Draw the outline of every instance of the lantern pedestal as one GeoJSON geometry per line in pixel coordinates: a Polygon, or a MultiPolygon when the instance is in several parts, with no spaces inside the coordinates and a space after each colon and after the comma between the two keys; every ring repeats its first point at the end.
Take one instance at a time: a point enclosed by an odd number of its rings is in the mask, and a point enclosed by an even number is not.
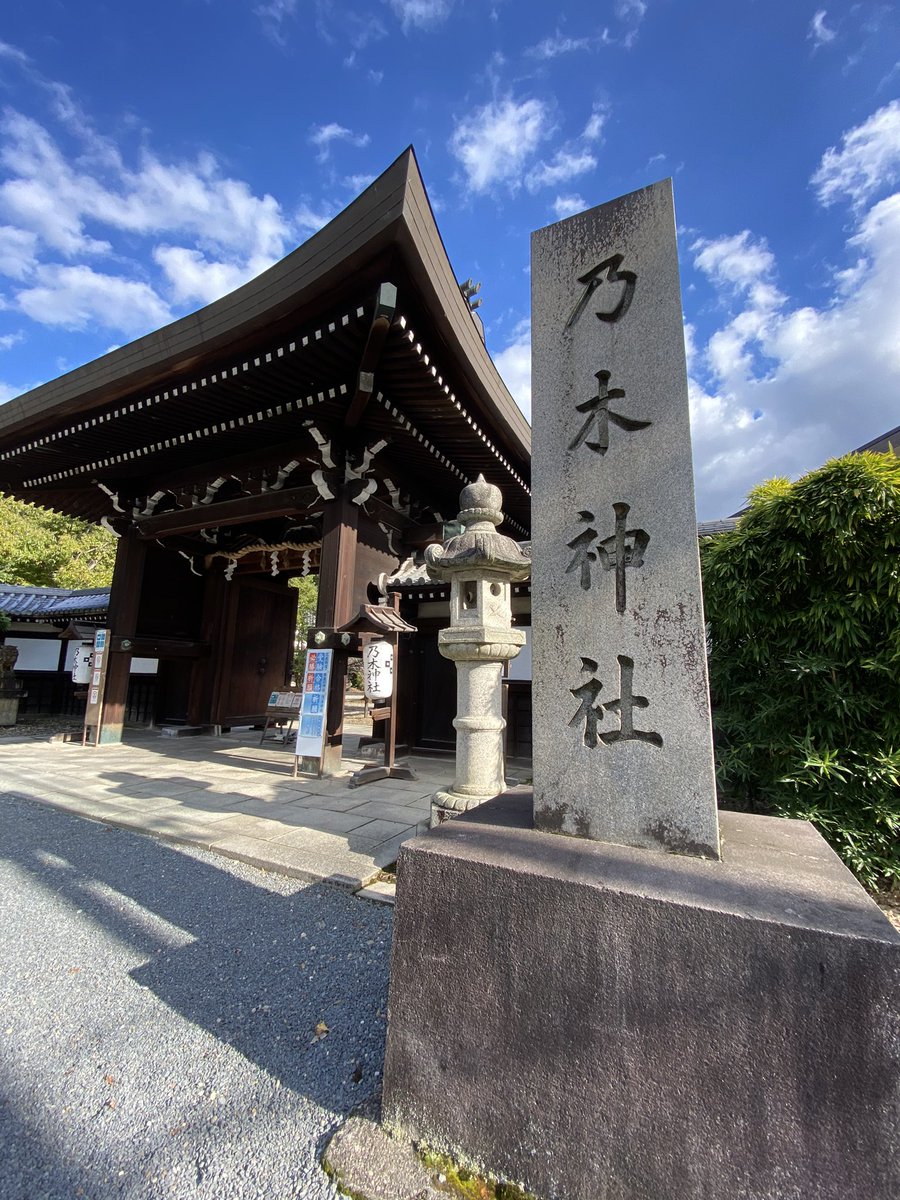
{"type": "Polygon", "coordinates": [[[457,733],[456,776],[450,788],[436,793],[432,800],[432,826],[473,808],[505,790],[503,732],[506,724],[502,712],[502,664],[518,653],[525,640],[525,633],[519,629],[494,627],[459,630],[451,628],[439,632],[439,647],[441,655],[457,663],[457,715],[453,723],[457,733]]]}

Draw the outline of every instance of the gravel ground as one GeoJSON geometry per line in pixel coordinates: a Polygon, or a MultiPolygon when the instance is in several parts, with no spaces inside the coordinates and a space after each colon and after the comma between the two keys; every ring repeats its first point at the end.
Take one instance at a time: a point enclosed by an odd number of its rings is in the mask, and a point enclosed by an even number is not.
{"type": "Polygon", "coordinates": [[[4,1200],[105,1200],[109,1197],[330,1200],[336,1194],[317,1164],[322,1143],[347,1112],[378,1088],[382,1063],[391,911],[325,885],[303,885],[198,850],[178,848],[4,795],[0,797],[0,945],[0,1194],[4,1200]]]}

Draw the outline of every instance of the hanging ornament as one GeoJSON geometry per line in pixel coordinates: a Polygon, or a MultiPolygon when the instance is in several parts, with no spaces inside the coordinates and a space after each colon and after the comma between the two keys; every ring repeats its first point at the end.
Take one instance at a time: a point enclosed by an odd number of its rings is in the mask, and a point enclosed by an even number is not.
{"type": "Polygon", "coordinates": [[[77,685],[85,685],[90,682],[93,657],[93,644],[89,642],[83,642],[76,646],[72,666],[72,682],[77,685]]]}

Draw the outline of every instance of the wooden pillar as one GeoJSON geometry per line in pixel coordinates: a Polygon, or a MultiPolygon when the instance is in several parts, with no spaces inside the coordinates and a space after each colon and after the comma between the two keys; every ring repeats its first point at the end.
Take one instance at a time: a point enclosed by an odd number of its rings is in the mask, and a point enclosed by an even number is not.
{"type": "MultiPolygon", "coordinates": [[[[118,540],[110,598],[108,624],[112,637],[133,638],[137,631],[137,621],[143,580],[147,543],[139,539],[135,531],[129,531],[118,540]]],[[[130,652],[122,650],[110,654],[106,679],[101,727],[98,740],[102,744],[121,742],[126,709],[132,656],[130,652]]]]}
{"type": "Polygon", "coordinates": [[[228,597],[231,586],[225,578],[223,566],[217,566],[207,574],[204,582],[203,605],[200,634],[200,641],[209,645],[210,653],[200,656],[193,665],[187,715],[188,725],[199,726],[217,724],[220,697],[227,668],[229,664],[223,651],[228,597]]]}
{"type": "MultiPolygon", "coordinates": [[[[317,627],[324,629],[334,629],[350,620],[355,615],[353,606],[359,509],[343,492],[333,500],[326,502],[323,514],[323,538],[320,564],[317,615],[317,627]]],[[[341,760],[343,710],[346,679],[346,654],[336,653],[331,677],[326,718],[326,736],[322,769],[325,774],[335,773],[339,769],[341,760]]]]}

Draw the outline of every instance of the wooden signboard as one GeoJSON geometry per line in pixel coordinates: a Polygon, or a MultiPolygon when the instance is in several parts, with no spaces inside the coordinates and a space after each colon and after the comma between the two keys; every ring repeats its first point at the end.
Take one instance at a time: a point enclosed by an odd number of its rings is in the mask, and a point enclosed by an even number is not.
{"type": "Polygon", "coordinates": [[[97,629],[94,635],[94,647],[85,713],[82,745],[87,745],[89,738],[89,729],[93,731],[92,742],[94,746],[99,744],[106,677],[107,673],[109,648],[109,629],[97,629]]]}
{"type": "Polygon", "coordinates": [[[277,735],[286,743],[291,724],[298,718],[302,699],[302,692],[294,689],[286,689],[279,691],[272,691],[269,697],[266,710],[266,722],[260,741],[261,746],[266,739],[271,726],[281,726],[281,732],[277,735]]]}
{"type": "Polygon", "coordinates": [[[326,715],[329,686],[334,650],[317,648],[307,650],[297,737],[295,750],[293,776],[297,776],[301,759],[317,759],[316,771],[320,774],[326,734],[326,715]]]}

